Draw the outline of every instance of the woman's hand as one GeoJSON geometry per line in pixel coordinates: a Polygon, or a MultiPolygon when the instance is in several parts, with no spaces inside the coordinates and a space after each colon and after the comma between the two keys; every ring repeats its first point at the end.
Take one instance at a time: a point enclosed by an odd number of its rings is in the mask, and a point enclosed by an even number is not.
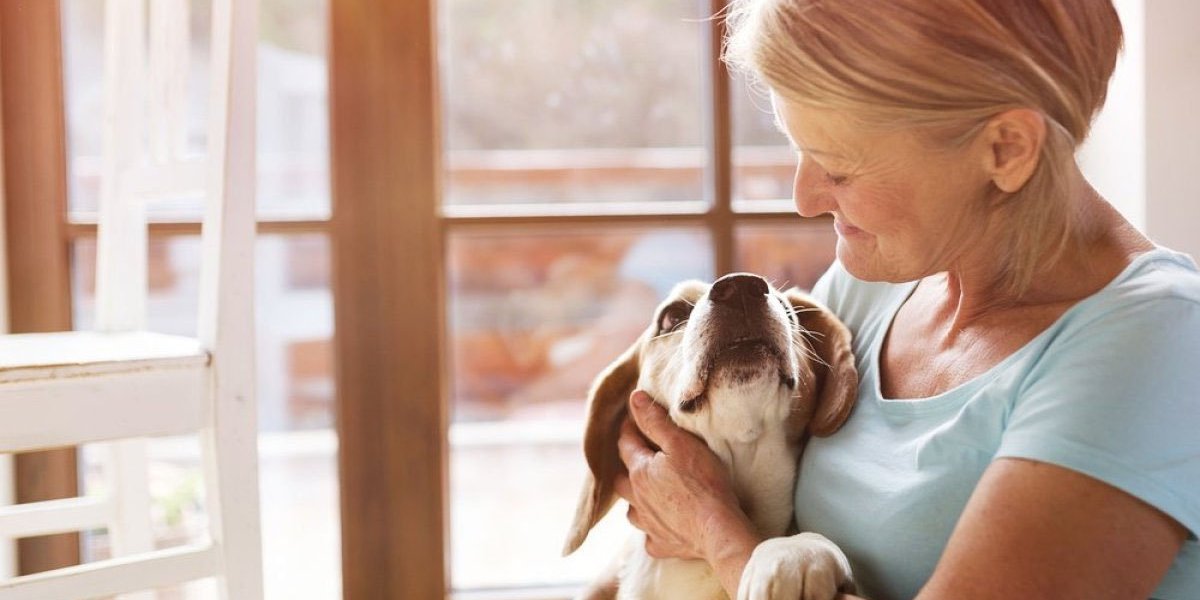
{"type": "Polygon", "coordinates": [[[738,578],[750,554],[761,539],[739,505],[726,469],[717,456],[698,438],[674,424],[665,410],[650,399],[645,392],[635,390],[630,399],[630,419],[623,424],[618,444],[620,454],[629,474],[617,479],[616,490],[629,504],[628,517],[631,523],[647,535],[646,550],[651,556],[706,560],[720,572],[725,568],[735,570],[738,578]]]}

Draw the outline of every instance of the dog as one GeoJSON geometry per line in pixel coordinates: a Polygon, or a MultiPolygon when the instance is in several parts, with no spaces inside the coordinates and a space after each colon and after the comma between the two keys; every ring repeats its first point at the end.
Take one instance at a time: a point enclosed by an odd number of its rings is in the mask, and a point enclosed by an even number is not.
{"type": "MultiPolygon", "coordinates": [[[[564,548],[564,557],[575,551],[615,502],[614,478],[625,471],[617,450],[618,431],[628,414],[627,401],[634,389],[644,390],[668,411],[674,423],[703,439],[728,469],[741,506],[766,540],[755,549],[739,584],[738,599],[797,598],[826,600],[854,587],[848,561],[839,548],[818,534],[806,533],[785,537],[793,527],[794,480],[802,447],[810,435],[825,436],[834,433],[850,415],[857,397],[858,379],[849,331],[828,309],[795,287],[782,293],[757,274],[734,273],[709,284],[698,281],[680,282],[657,308],[652,322],[637,341],[595,379],[589,393],[584,449],[589,471],[564,548]]],[[[636,533],[605,574],[583,591],[580,598],[695,600],[728,598],[714,573],[703,560],[656,559],[645,553],[643,533],[636,533]]]]}

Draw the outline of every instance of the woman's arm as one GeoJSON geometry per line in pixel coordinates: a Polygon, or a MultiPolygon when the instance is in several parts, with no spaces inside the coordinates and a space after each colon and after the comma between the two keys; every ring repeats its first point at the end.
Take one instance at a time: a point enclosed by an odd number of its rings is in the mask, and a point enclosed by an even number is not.
{"type": "Polygon", "coordinates": [[[1118,489],[1086,475],[1047,463],[1004,457],[994,462],[986,471],[970,499],[929,582],[918,595],[919,600],[1013,598],[1148,598],[1163,578],[1186,537],[1185,527],[1159,510],[1118,489]]]}

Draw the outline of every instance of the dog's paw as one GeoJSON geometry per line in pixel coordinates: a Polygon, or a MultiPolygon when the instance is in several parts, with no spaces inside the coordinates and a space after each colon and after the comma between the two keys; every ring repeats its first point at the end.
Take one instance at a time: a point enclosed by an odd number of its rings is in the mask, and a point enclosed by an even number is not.
{"type": "Polygon", "coordinates": [[[745,568],[738,587],[738,600],[832,600],[841,592],[854,592],[854,586],[848,560],[839,548],[825,537],[815,533],[803,533],[789,537],[768,539],[757,546],[745,568]]]}

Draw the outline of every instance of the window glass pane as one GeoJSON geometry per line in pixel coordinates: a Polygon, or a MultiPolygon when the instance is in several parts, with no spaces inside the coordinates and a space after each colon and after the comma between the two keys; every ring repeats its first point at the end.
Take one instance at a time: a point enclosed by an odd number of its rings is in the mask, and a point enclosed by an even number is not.
{"type": "Polygon", "coordinates": [[[837,237],[830,220],[824,219],[804,220],[797,218],[794,224],[766,225],[747,225],[739,227],[736,233],[736,269],[758,273],[769,279],[779,288],[783,289],[793,286],[809,289],[836,258],[837,237]]]}
{"type": "MultiPolygon", "coordinates": [[[[325,54],[326,0],[260,0],[260,37],[258,62],[257,209],[261,218],[311,219],[329,218],[327,109],[327,71],[325,54]]],[[[62,0],[64,84],[67,125],[69,189],[69,209],[73,220],[94,220],[99,200],[102,165],[104,102],[104,3],[96,0],[62,0]]],[[[211,0],[191,0],[189,4],[189,28],[186,125],[183,156],[201,160],[206,148],[211,0]]],[[[201,217],[202,199],[200,192],[148,199],[148,209],[152,218],[197,220],[201,217]]]]}
{"type": "MultiPolygon", "coordinates": [[[[256,356],[259,411],[260,487],[262,514],[265,589],[267,598],[335,598],[340,596],[340,539],[335,432],[333,422],[334,390],[330,341],[333,329],[332,301],[329,286],[329,246],[324,234],[260,235],[256,243],[256,356]]],[[[151,439],[148,446],[156,537],[159,544],[178,544],[206,538],[207,522],[203,508],[203,481],[197,436],[151,439]]],[[[150,239],[148,325],[152,331],[195,336],[201,244],[197,236],[175,236],[150,239]]],[[[76,328],[88,329],[94,321],[95,240],[87,237],[73,243],[73,297],[76,328]]],[[[82,473],[88,493],[99,494],[107,484],[103,464],[105,453],[94,446],[85,450],[82,473]]],[[[90,535],[85,544],[89,559],[104,558],[108,551],[107,535],[90,535]]]]}
{"type": "Polygon", "coordinates": [[[447,204],[479,204],[696,200],[703,196],[702,175],[705,166],[702,67],[705,3],[688,0],[613,0],[602,2],[578,0],[440,0],[441,46],[447,204]]]}
{"type": "Polygon", "coordinates": [[[737,208],[748,208],[747,203],[755,204],[761,201],[787,200],[790,207],[793,178],[798,157],[790,150],[786,138],[778,129],[772,112],[770,99],[763,85],[750,86],[743,74],[735,73],[730,84],[730,91],[732,99],[734,148],[732,154],[734,166],[733,187],[733,199],[737,208]]]}
{"type": "Polygon", "coordinates": [[[559,558],[586,470],[581,447],[585,396],[591,380],[635,340],[651,319],[653,309],[676,282],[691,278],[713,278],[711,241],[702,229],[621,229],[616,231],[459,233],[448,239],[449,333],[452,376],[453,420],[450,443],[452,585],[457,589],[579,583],[601,572],[630,531],[619,506],[572,558],[559,558]]]}

